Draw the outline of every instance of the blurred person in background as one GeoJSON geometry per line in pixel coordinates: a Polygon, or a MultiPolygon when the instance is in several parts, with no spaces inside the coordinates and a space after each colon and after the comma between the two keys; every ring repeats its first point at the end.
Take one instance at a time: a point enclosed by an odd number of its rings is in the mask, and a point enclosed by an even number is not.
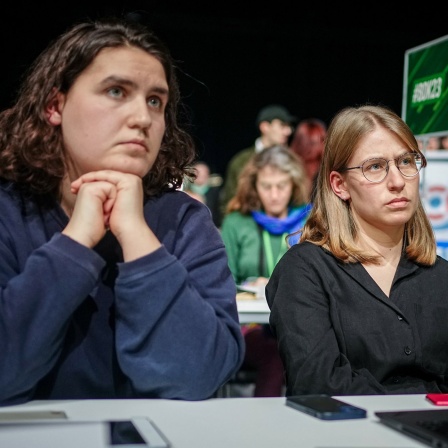
{"type": "Polygon", "coordinates": [[[196,161],[192,166],[197,178],[193,179],[186,177],[183,184],[183,191],[206,205],[210,209],[214,223],[219,228],[221,224],[222,216],[220,200],[220,196],[223,178],[218,174],[210,173],[210,167],[205,161],[196,161]]]}
{"type": "Polygon", "coordinates": [[[263,149],[275,145],[287,145],[290,137],[293,131],[293,127],[296,119],[284,106],[276,104],[272,104],[262,108],[259,112],[256,118],[256,124],[259,134],[253,145],[238,152],[231,158],[227,166],[224,178],[224,183],[221,197],[222,209],[224,212],[230,199],[234,196],[236,192],[239,175],[248,161],[254,154],[259,152],[263,149]]]}
{"type": "Polygon", "coordinates": [[[438,150],[442,148],[441,142],[441,138],[437,136],[432,136],[428,138],[428,139],[425,146],[425,150],[430,150],[430,151],[434,150],[438,150]]]}
{"type": "Polygon", "coordinates": [[[448,150],[448,135],[443,135],[440,140],[441,140],[441,149],[444,150],[448,150]]]}
{"type": "Polygon", "coordinates": [[[311,203],[313,198],[319,169],[322,157],[327,129],[325,122],[317,118],[308,118],[302,120],[299,122],[291,139],[290,145],[290,149],[301,158],[304,164],[307,175],[312,185],[311,198],[310,197],[311,203]]]}
{"type": "MultiPolygon", "coordinates": [[[[301,160],[285,146],[277,145],[263,150],[252,157],[245,166],[239,179],[236,195],[229,202],[221,231],[228,255],[230,269],[237,284],[261,285],[263,290],[277,262],[299,236],[294,234],[294,241],[288,241],[288,236],[302,228],[311,208],[308,202],[310,185],[301,160]]],[[[242,326],[246,344],[246,354],[242,368],[257,371],[254,396],[281,396],[284,382],[284,369],[278,352],[276,339],[272,335],[269,325],[249,325],[242,326]]]]}

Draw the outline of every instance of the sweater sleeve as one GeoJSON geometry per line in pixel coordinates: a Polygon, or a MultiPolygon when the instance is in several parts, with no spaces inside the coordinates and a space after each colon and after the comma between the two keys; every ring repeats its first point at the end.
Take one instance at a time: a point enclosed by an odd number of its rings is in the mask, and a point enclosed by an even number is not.
{"type": "MultiPolygon", "coordinates": [[[[90,362],[98,351],[114,353],[121,369],[108,372],[106,396],[147,397],[197,400],[208,398],[241,366],[244,355],[244,342],[239,325],[236,304],[236,287],[228,267],[224,244],[206,206],[178,191],[161,199],[146,210],[148,223],[163,244],[158,250],[136,260],[118,263],[118,276],[113,287],[113,294],[102,295],[106,262],[98,253],[57,232],[48,241],[45,228],[41,223],[31,226],[13,224],[19,217],[9,213],[6,224],[0,219],[0,352],[3,358],[0,373],[0,404],[15,404],[33,399],[42,384],[57,368],[59,385],[80,379],[78,386],[83,394],[95,394],[94,385],[90,385],[88,375],[94,374],[95,368],[90,362]],[[114,306],[106,325],[94,329],[107,332],[104,339],[97,339],[93,330],[79,335],[77,348],[89,350],[92,355],[90,359],[71,357],[69,334],[73,329],[74,316],[89,321],[89,315],[81,315],[80,308],[93,297],[98,301],[110,299],[114,306]],[[99,346],[104,341],[114,346],[99,346]],[[80,363],[73,369],[77,358],[80,363]]],[[[33,220],[31,213],[26,222],[33,220]]]]}
{"type": "Polygon", "coordinates": [[[316,393],[326,393],[331,395],[382,394],[387,391],[367,369],[354,370],[341,348],[343,336],[335,331],[336,310],[331,303],[331,287],[325,279],[325,269],[308,256],[313,254],[309,252],[305,255],[299,251],[290,250],[278,263],[266,288],[266,298],[271,309],[270,324],[279,342],[279,349],[285,365],[287,381],[287,395],[294,395],[316,393]]]}
{"type": "Polygon", "coordinates": [[[116,340],[118,360],[121,368],[130,379],[133,387],[138,395],[193,400],[209,398],[219,387],[232,376],[242,363],[244,354],[244,343],[239,324],[236,306],[236,287],[229,269],[224,244],[207,208],[195,201],[194,205],[181,221],[181,225],[175,230],[175,246],[169,251],[165,245],[153,253],[139,259],[119,265],[119,275],[116,282],[116,340]]]}
{"type": "Polygon", "coordinates": [[[33,251],[27,259],[23,270],[19,273],[15,254],[10,250],[5,237],[0,243],[0,351],[2,358],[2,366],[0,370],[0,402],[6,399],[17,401],[25,401],[31,397],[38,381],[48,373],[55,364],[61,351],[65,336],[68,321],[75,310],[96,285],[100,272],[105,262],[93,251],[60,234],[55,234],[49,241],[33,251]]]}

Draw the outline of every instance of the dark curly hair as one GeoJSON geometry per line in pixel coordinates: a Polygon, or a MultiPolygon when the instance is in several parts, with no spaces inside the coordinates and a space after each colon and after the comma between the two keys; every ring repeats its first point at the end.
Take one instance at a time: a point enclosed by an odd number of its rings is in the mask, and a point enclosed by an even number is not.
{"type": "Polygon", "coordinates": [[[45,112],[47,105],[57,92],[67,93],[78,77],[92,62],[103,48],[131,46],[139,48],[156,58],[163,65],[169,89],[169,98],[165,113],[166,129],[158,156],[151,170],[142,180],[146,195],[156,195],[162,192],[179,188],[185,176],[192,176],[191,164],[196,156],[195,146],[192,137],[178,125],[178,109],[180,105],[180,93],[173,60],[168,49],[155,35],[142,24],[118,18],[106,18],[76,24],[51,43],[37,58],[25,74],[15,105],[0,114],[0,176],[7,180],[16,182],[22,188],[30,193],[39,195],[50,194],[58,195],[61,182],[67,170],[66,155],[63,143],[61,128],[53,126],[48,122],[45,112]]]}

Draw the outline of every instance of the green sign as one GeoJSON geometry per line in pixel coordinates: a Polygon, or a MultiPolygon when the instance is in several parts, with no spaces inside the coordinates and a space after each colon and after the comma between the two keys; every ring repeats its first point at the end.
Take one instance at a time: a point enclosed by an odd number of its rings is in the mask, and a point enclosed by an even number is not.
{"type": "Polygon", "coordinates": [[[448,132],[448,35],[423,45],[407,50],[405,55],[402,117],[409,126],[415,135],[440,134],[448,132]]]}

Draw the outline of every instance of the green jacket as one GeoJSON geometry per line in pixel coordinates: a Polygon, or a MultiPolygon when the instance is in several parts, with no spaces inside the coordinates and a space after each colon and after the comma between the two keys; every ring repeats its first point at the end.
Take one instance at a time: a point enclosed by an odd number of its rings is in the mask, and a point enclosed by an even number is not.
{"type": "MultiPolygon", "coordinates": [[[[262,231],[251,215],[244,215],[239,212],[233,212],[225,216],[221,228],[221,232],[226,248],[229,266],[236,283],[240,284],[249,277],[260,277],[258,276],[270,277],[271,273],[268,270],[263,249],[263,244],[262,231]]],[[[287,249],[284,244],[282,246],[283,235],[270,235],[270,240],[275,260],[285,253],[287,249]]]]}
{"type": "Polygon", "coordinates": [[[252,145],[251,147],[244,149],[237,153],[230,159],[225,176],[224,184],[222,190],[221,194],[222,206],[223,212],[227,204],[236,192],[239,174],[241,173],[242,169],[253,155],[255,154],[255,145],[252,145]]]}

